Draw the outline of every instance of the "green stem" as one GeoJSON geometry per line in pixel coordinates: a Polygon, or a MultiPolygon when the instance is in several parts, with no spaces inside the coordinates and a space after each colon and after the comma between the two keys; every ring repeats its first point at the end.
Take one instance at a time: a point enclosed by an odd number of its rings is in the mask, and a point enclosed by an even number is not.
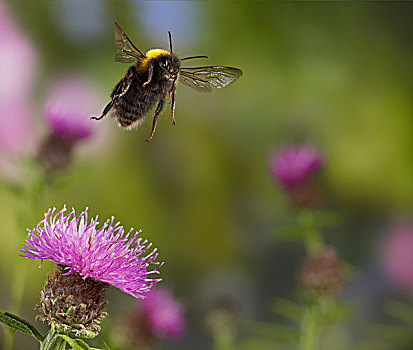
{"type": "Polygon", "coordinates": [[[66,343],[64,339],[60,337],[54,326],[53,327],[53,323],[49,332],[44,340],[41,345],[40,350],[64,350],[66,346],[66,343]]]}
{"type": "Polygon", "coordinates": [[[14,338],[14,330],[9,327],[2,325],[4,330],[4,349],[6,350],[10,350],[13,348],[14,338]]]}
{"type": "Polygon", "coordinates": [[[233,339],[232,335],[227,332],[220,332],[219,334],[215,334],[213,337],[213,349],[218,350],[229,350],[233,349],[233,339]]]}
{"type": "Polygon", "coordinates": [[[300,336],[300,345],[299,350],[314,350],[317,348],[318,338],[318,324],[319,314],[318,305],[309,305],[305,310],[302,322],[300,336]]]}
{"type": "MultiPolygon", "coordinates": [[[[300,340],[300,350],[314,350],[318,348],[319,338],[319,324],[320,310],[318,301],[307,305],[305,309],[301,325],[300,340]]],[[[304,210],[298,214],[297,220],[304,236],[304,243],[307,251],[307,255],[310,256],[314,255],[322,249],[324,244],[321,233],[318,228],[317,225],[316,217],[312,211],[304,210]]]]}
{"type": "MultiPolygon", "coordinates": [[[[42,199],[46,188],[46,179],[42,178],[38,178],[28,189],[25,194],[26,199],[25,203],[25,207],[22,211],[21,215],[17,218],[18,224],[18,230],[25,234],[27,226],[33,222],[32,218],[37,214],[37,210],[40,205],[42,199]]],[[[9,312],[19,315],[21,306],[25,289],[25,285],[27,274],[27,266],[22,264],[18,261],[14,263],[14,268],[10,289],[10,299],[9,312]]],[[[4,350],[12,350],[14,342],[14,332],[6,331],[4,339],[4,350]]],[[[18,234],[14,237],[20,240],[22,236],[18,234]]],[[[19,256],[18,259],[22,259],[19,256]]]]}
{"type": "Polygon", "coordinates": [[[323,245],[323,240],[320,232],[318,229],[316,219],[314,213],[308,210],[305,210],[298,214],[297,219],[300,227],[304,234],[304,240],[308,255],[313,255],[322,249],[323,245]]]}

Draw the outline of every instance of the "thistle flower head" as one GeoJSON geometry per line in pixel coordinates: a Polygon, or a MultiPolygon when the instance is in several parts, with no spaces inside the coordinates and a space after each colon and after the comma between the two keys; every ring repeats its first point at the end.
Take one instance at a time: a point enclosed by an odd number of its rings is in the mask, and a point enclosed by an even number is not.
{"type": "Polygon", "coordinates": [[[304,146],[302,147],[292,147],[286,148],[275,153],[270,158],[270,168],[274,179],[286,189],[290,189],[300,185],[307,181],[312,175],[322,167],[323,163],[321,156],[315,148],[311,146],[304,146]]]}
{"type": "Polygon", "coordinates": [[[173,339],[178,339],[182,337],[186,329],[186,325],[183,305],[167,290],[159,288],[154,288],[149,294],[147,299],[143,300],[141,303],[142,313],[143,319],[152,335],[161,336],[173,339]]]}
{"type": "Polygon", "coordinates": [[[186,321],[184,315],[184,307],[179,301],[175,299],[171,292],[165,289],[157,287],[152,289],[147,298],[141,301],[136,301],[134,309],[124,315],[118,321],[113,329],[112,338],[119,348],[128,349],[153,349],[156,339],[160,337],[177,340],[183,336],[186,330],[186,321]]]}
{"type": "Polygon", "coordinates": [[[383,243],[381,255],[383,268],[386,275],[390,281],[399,286],[413,291],[413,222],[402,222],[404,223],[399,223],[390,229],[383,243]]]}
{"type": "Polygon", "coordinates": [[[157,257],[156,249],[149,251],[151,245],[148,241],[138,237],[139,232],[133,233],[133,228],[126,234],[119,222],[115,223],[113,217],[98,228],[98,217],[91,219],[89,224],[87,208],[77,217],[73,208],[69,214],[65,216],[66,207],[55,214],[55,208],[50,210],[45,214],[45,218],[32,230],[28,230],[28,235],[20,256],[31,259],[48,259],[53,263],[64,267],[63,275],[78,274],[85,280],[88,278],[112,285],[136,298],[145,298],[144,294],[150,291],[151,287],[161,280],[149,278],[150,274],[157,273],[162,264],[155,261],[157,257]]]}
{"type": "Polygon", "coordinates": [[[20,157],[29,155],[35,141],[35,135],[32,114],[33,109],[31,98],[32,89],[37,69],[37,57],[36,52],[30,40],[19,27],[15,19],[8,2],[0,1],[0,75],[1,79],[0,90],[0,169],[7,177],[14,178],[19,174],[19,168],[17,163],[20,157]]]}
{"type": "Polygon", "coordinates": [[[91,83],[84,79],[71,77],[58,80],[53,86],[48,98],[45,114],[46,120],[50,127],[51,131],[43,141],[39,148],[37,158],[47,173],[54,174],[66,169],[71,163],[74,146],[81,140],[89,138],[93,132],[92,124],[89,117],[99,111],[99,99],[94,91],[96,90],[91,83]]]}
{"type": "Polygon", "coordinates": [[[36,53],[30,40],[19,27],[15,20],[13,13],[6,2],[0,2],[0,74],[2,81],[0,88],[0,104],[4,104],[9,100],[13,100],[13,103],[21,103],[22,97],[26,98],[30,90],[36,70],[36,53]]]}
{"type": "Polygon", "coordinates": [[[93,125],[90,121],[90,116],[97,113],[100,107],[99,99],[94,92],[95,88],[88,81],[78,78],[66,78],[56,82],[48,98],[45,114],[46,120],[51,128],[52,134],[64,140],[73,142],[90,137],[93,131],[92,127],[93,125]]]}

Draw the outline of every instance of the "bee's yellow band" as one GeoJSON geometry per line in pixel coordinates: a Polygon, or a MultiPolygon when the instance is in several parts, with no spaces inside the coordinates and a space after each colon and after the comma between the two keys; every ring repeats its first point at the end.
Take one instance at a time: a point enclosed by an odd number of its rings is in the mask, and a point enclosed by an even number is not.
{"type": "Polygon", "coordinates": [[[152,59],[157,57],[161,55],[171,56],[171,54],[169,51],[161,49],[153,49],[151,50],[150,50],[146,53],[144,58],[140,61],[140,63],[138,67],[138,70],[142,72],[143,71],[146,69],[148,62],[152,59]]]}

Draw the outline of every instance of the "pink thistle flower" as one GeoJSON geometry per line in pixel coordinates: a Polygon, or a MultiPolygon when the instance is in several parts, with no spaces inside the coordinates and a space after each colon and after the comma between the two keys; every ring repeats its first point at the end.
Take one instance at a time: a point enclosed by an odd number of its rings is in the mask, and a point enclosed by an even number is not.
{"type": "Polygon", "coordinates": [[[45,113],[45,116],[51,130],[51,132],[43,141],[38,151],[37,158],[39,162],[48,174],[55,174],[68,168],[72,161],[74,146],[81,140],[89,138],[92,134],[94,127],[90,120],[90,116],[96,113],[100,108],[99,99],[92,84],[80,78],[67,78],[57,81],[50,93],[45,113]]]}
{"type": "Polygon", "coordinates": [[[32,110],[30,98],[30,91],[36,70],[36,55],[32,45],[28,39],[19,29],[14,22],[13,17],[8,8],[6,3],[0,1],[0,75],[1,79],[0,90],[0,151],[2,155],[0,162],[2,168],[10,166],[8,157],[18,154],[23,154],[29,151],[33,138],[33,129],[30,114],[32,110]]]}
{"type": "Polygon", "coordinates": [[[29,132],[31,123],[30,120],[30,116],[29,105],[24,102],[18,104],[8,103],[0,104],[0,150],[4,150],[5,155],[21,155],[28,151],[30,142],[29,143],[30,137],[29,132]]]}
{"type": "Polygon", "coordinates": [[[311,176],[321,168],[323,164],[321,156],[315,148],[311,146],[304,146],[300,147],[292,147],[286,148],[275,153],[270,158],[270,169],[274,179],[286,189],[290,189],[295,187],[301,185],[311,178],[311,176]]]}
{"type": "Polygon", "coordinates": [[[55,209],[49,209],[44,218],[33,230],[28,230],[28,235],[20,256],[31,259],[48,259],[54,264],[64,266],[63,275],[78,274],[85,280],[88,278],[112,285],[136,298],[145,298],[144,294],[150,291],[151,287],[162,279],[150,279],[149,274],[157,274],[162,264],[155,261],[158,255],[155,248],[149,253],[151,245],[148,241],[137,237],[140,231],[133,234],[133,228],[126,234],[119,222],[115,223],[113,217],[105,222],[102,227],[98,228],[98,217],[89,221],[86,208],[77,218],[74,209],[65,217],[66,207],[55,214],[55,209]],[[151,265],[156,267],[150,270],[151,265]]]}
{"type": "Polygon", "coordinates": [[[93,131],[93,124],[89,118],[100,111],[100,100],[95,92],[96,88],[91,83],[80,78],[65,78],[58,81],[53,87],[49,96],[45,114],[48,123],[53,134],[61,139],[72,142],[89,138],[93,131]]]}
{"type": "Polygon", "coordinates": [[[384,272],[393,283],[413,291],[413,223],[403,223],[405,224],[400,224],[392,229],[384,240],[382,250],[382,261],[384,272]]]}
{"type": "Polygon", "coordinates": [[[182,337],[186,330],[186,323],[184,315],[184,310],[183,306],[179,301],[175,299],[171,292],[167,290],[159,288],[154,288],[149,294],[147,299],[141,301],[142,319],[151,333],[157,336],[161,336],[173,339],[178,339],[182,337]]]}
{"type": "Polygon", "coordinates": [[[30,41],[26,38],[13,21],[13,17],[5,3],[1,2],[0,5],[0,75],[2,79],[2,83],[0,86],[0,105],[8,100],[12,99],[16,102],[21,101],[21,94],[26,95],[30,89],[33,79],[35,71],[36,59],[34,50],[30,41]]]}

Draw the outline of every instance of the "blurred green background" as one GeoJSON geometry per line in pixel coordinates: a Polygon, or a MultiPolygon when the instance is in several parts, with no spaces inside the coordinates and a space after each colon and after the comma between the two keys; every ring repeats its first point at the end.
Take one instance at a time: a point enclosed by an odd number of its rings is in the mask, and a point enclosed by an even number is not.
{"type": "MultiPolygon", "coordinates": [[[[129,66],[114,62],[113,20],[117,21],[140,50],[168,47],[167,30],[172,31],[174,50],[179,56],[208,55],[208,60],[197,60],[194,65],[206,64],[234,66],[244,70],[244,76],[227,88],[205,95],[179,85],[177,92],[176,126],[172,128],[169,104],[160,115],[156,135],[149,144],[144,143],[151,130],[151,115],[137,130],[127,131],[118,128],[114,120],[107,118],[97,123],[95,139],[78,145],[72,171],[65,184],[48,193],[33,216],[32,227],[49,207],[66,205],[81,211],[86,205],[103,220],[114,215],[124,226],[143,230],[143,236],[153,242],[165,264],[162,270],[163,284],[169,286],[185,304],[190,322],[188,335],[181,343],[164,347],[208,349],[210,340],[203,326],[205,313],[214,300],[224,295],[231,297],[247,317],[260,320],[269,318],[268,306],[272,297],[292,295],[296,281],[296,271],[304,252],[300,244],[276,244],[276,227],[289,215],[288,204],[281,190],[273,182],[268,171],[268,155],[281,145],[305,142],[315,144],[325,156],[326,164],[321,181],[325,193],[320,208],[340,212],[343,224],[327,237],[345,259],[360,270],[375,263],[382,226],[397,215],[411,215],[413,199],[413,4],[406,2],[209,2],[53,1],[12,1],[8,6],[17,24],[33,43],[38,55],[38,68],[33,95],[36,139],[41,139],[46,132],[43,113],[48,88],[58,76],[76,74],[92,80],[102,98],[102,109],[108,101],[111,90],[129,66]]],[[[24,316],[32,320],[35,314],[32,310],[50,267],[47,263],[40,270],[37,263],[16,257],[25,236],[15,215],[19,202],[2,187],[0,201],[0,246],[0,307],[7,308],[12,278],[11,263],[28,265],[30,271],[24,292],[24,316]]],[[[112,289],[109,310],[114,318],[130,305],[132,298],[112,289]]],[[[19,335],[15,349],[31,341],[19,335]]]]}

